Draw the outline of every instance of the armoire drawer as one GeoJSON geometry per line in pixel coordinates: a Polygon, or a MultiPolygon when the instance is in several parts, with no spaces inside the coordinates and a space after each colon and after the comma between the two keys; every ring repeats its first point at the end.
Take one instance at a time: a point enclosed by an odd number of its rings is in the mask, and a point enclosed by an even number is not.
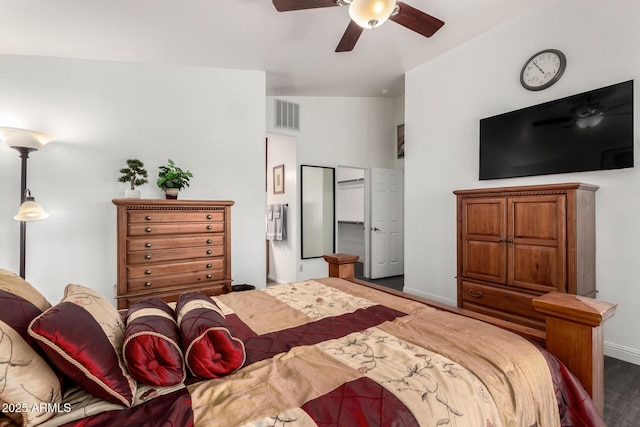
{"type": "Polygon", "coordinates": [[[478,305],[465,301],[462,308],[510,322],[542,330],[545,330],[545,321],[535,318],[525,316],[509,312],[505,312],[478,305]]]}
{"type": "Polygon", "coordinates": [[[212,235],[196,235],[156,237],[155,236],[137,237],[127,239],[127,251],[139,251],[159,249],[188,248],[198,246],[220,246],[224,245],[225,234],[221,233],[217,233],[212,235]]]}
{"type": "Polygon", "coordinates": [[[200,247],[169,249],[150,250],[129,252],[127,255],[127,260],[128,264],[143,264],[148,265],[152,263],[183,260],[199,258],[210,258],[224,256],[224,246],[202,246],[200,247]]]}
{"type": "Polygon", "coordinates": [[[539,296],[539,294],[530,294],[495,286],[485,285],[467,281],[462,281],[462,299],[464,305],[471,304],[488,308],[503,313],[509,313],[538,320],[544,322],[545,316],[535,310],[532,304],[532,299],[539,296]]]}
{"type": "Polygon", "coordinates": [[[224,211],[128,211],[128,223],[152,223],[167,222],[171,223],[176,222],[220,222],[224,221],[224,211]]]}

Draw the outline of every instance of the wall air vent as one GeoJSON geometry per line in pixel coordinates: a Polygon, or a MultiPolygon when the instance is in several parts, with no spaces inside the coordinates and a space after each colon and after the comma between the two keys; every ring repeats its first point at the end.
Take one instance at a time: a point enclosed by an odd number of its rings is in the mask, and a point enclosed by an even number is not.
{"type": "Polygon", "coordinates": [[[300,105],[293,103],[277,99],[275,99],[274,111],[275,121],[275,128],[299,131],[300,129],[300,105]]]}

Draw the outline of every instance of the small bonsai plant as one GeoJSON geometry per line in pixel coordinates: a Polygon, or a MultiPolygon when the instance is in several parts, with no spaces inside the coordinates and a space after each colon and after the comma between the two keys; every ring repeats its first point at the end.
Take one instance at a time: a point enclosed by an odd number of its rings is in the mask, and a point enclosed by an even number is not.
{"type": "Polygon", "coordinates": [[[170,199],[177,198],[178,191],[189,186],[189,181],[193,176],[190,171],[184,171],[179,167],[170,159],[168,159],[168,164],[164,166],[159,166],[159,176],[157,182],[158,187],[165,190],[166,197],[170,199]],[[171,192],[170,189],[174,189],[171,192]]]}
{"type": "Polygon", "coordinates": [[[119,169],[121,175],[118,181],[124,183],[130,183],[130,189],[125,191],[125,196],[130,197],[139,198],[140,196],[139,190],[136,190],[136,187],[148,183],[148,175],[143,163],[137,159],[126,159],[127,167],[119,169]]]}

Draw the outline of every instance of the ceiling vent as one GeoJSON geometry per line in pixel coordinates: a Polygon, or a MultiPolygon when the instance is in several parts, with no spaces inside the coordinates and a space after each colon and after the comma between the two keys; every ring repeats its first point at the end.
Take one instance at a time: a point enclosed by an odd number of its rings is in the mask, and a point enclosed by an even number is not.
{"type": "Polygon", "coordinates": [[[275,128],[299,131],[300,129],[300,105],[293,103],[277,99],[275,99],[275,106],[274,104],[275,112],[274,114],[275,118],[275,128]]]}

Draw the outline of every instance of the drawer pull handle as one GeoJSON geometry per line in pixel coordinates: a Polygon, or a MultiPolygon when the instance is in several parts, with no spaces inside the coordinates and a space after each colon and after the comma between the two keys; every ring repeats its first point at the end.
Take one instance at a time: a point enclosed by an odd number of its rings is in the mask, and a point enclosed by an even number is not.
{"type": "Polygon", "coordinates": [[[149,282],[145,282],[144,286],[147,287],[151,287],[152,283],[148,281],[149,282]]]}
{"type": "Polygon", "coordinates": [[[153,218],[151,216],[147,216],[146,215],[145,220],[149,221],[153,218]]]}
{"type": "Polygon", "coordinates": [[[150,254],[146,254],[145,256],[145,260],[146,259],[148,260],[152,258],[152,255],[150,254]]]}
{"type": "Polygon", "coordinates": [[[211,225],[207,225],[206,229],[209,230],[213,229],[212,228],[212,226],[211,225]]]}
{"type": "Polygon", "coordinates": [[[212,215],[210,214],[209,214],[205,217],[208,219],[212,219],[212,215]]]}
{"type": "Polygon", "coordinates": [[[145,245],[146,248],[149,248],[153,245],[149,242],[146,242],[145,245]]]}
{"type": "Polygon", "coordinates": [[[211,238],[210,240],[209,238],[206,242],[207,244],[211,244],[212,242],[211,238]]]}
{"type": "Polygon", "coordinates": [[[475,298],[481,298],[482,296],[482,291],[479,291],[475,292],[474,290],[470,289],[468,293],[469,293],[469,295],[475,298]]]}
{"type": "Polygon", "coordinates": [[[152,231],[151,227],[146,227],[145,230],[145,232],[150,233],[152,231]]]}
{"type": "Polygon", "coordinates": [[[207,279],[211,279],[212,277],[212,275],[211,274],[207,274],[206,277],[207,279]]]}
{"type": "Polygon", "coordinates": [[[212,254],[212,250],[208,250],[205,252],[209,255],[212,254]]]}
{"type": "Polygon", "coordinates": [[[150,269],[145,271],[145,275],[151,275],[152,273],[152,272],[150,269]]]}
{"type": "Polygon", "coordinates": [[[208,264],[207,263],[206,268],[212,268],[212,264],[208,264]]]}

